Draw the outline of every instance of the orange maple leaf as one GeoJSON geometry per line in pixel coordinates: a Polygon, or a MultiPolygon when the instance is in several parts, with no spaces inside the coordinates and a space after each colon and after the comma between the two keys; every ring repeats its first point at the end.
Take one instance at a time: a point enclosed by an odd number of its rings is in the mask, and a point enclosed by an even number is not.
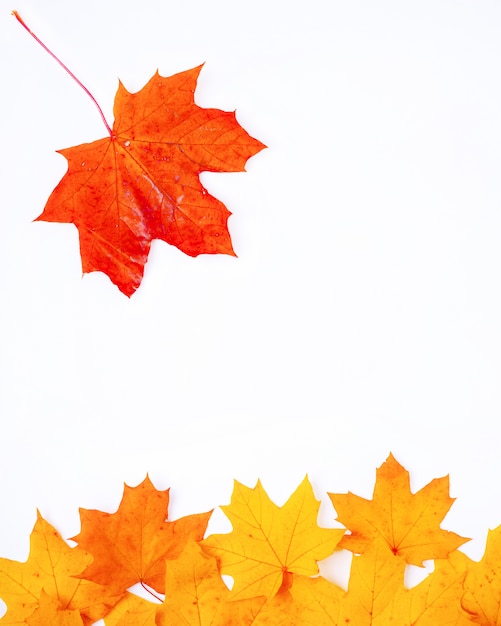
{"type": "Polygon", "coordinates": [[[76,578],[92,560],[92,556],[79,546],[72,548],[65,542],[54,528],[38,514],[37,520],[30,537],[30,551],[28,560],[24,563],[2,558],[0,560],[0,596],[7,606],[7,613],[2,619],[3,624],[22,624],[32,615],[33,625],[41,616],[52,613],[57,604],[57,611],[61,611],[61,619],[67,620],[69,624],[78,623],[75,612],[79,613],[83,622],[87,626],[102,618],[123,595],[93,582],[76,578]],[[42,600],[42,591],[49,597],[42,600]]]}
{"type": "Polygon", "coordinates": [[[100,511],[80,509],[81,523],[81,532],[72,539],[92,554],[94,560],[80,576],[118,590],[124,590],[137,583],[146,584],[158,592],[163,594],[165,578],[165,558],[174,558],[181,553],[184,546],[189,539],[198,541],[203,538],[211,512],[187,516],[174,521],[167,521],[169,497],[169,490],[160,491],[155,488],[147,476],[143,482],[135,487],[124,486],[124,494],[118,510],[112,514],[100,511]]]}
{"type": "Polygon", "coordinates": [[[410,490],[409,473],[390,455],[386,462],[377,470],[376,483],[372,500],[367,500],[351,493],[345,494],[328,494],[338,514],[338,520],[350,530],[351,534],[345,536],[339,545],[355,553],[363,553],[377,537],[382,537],[393,554],[401,556],[407,563],[421,566],[424,560],[447,557],[450,553],[468,540],[454,533],[440,528],[440,523],[454,501],[449,495],[449,476],[433,480],[414,495],[410,490]]]}
{"type": "Polygon", "coordinates": [[[495,529],[489,530],[485,552],[480,562],[471,564],[464,585],[465,592],[460,604],[470,617],[472,623],[484,626],[501,626],[501,525],[495,529]]]}
{"type": "Polygon", "coordinates": [[[17,19],[66,70],[89,95],[98,108],[110,137],[59,151],[68,160],[68,170],[51,195],[38,221],[74,223],[79,232],[83,273],[101,271],[108,275],[124,294],[131,296],[141,283],[152,240],[161,239],[191,256],[220,253],[234,255],[227,223],[230,213],[224,204],[209,194],[200,181],[200,172],[242,172],[247,160],[266,146],[251,136],[236,122],[235,113],[198,107],[194,101],[194,93],[201,66],[167,77],[161,77],[157,72],[139,92],[130,94],[120,81],[114,104],[115,121],[111,129],[93,96],[56,56],[31,32],[17,12],[13,12],[17,19]]]}
{"type": "Polygon", "coordinates": [[[220,563],[222,572],[234,578],[233,592],[237,597],[272,596],[287,582],[289,574],[316,575],[318,571],[317,562],[332,554],[344,533],[344,529],[320,528],[317,523],[319,504],[315,497],[307,476],[282,508],[270,501],[259,480],[254,490],[235,481],[230,505],[221,507],[232,523],[233,529],[232,533],[211,535],[203,542],[204,548],[216,555],[220,563]]]}

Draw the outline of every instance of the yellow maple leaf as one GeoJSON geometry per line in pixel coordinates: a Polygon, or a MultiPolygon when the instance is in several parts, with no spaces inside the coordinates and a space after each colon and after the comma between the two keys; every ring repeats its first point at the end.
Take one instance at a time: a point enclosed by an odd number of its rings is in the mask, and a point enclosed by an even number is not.
{"type": "Polygon", "coordinates": [[[352,532],[345,536],[339,546],[359,554],[365,552],[373,541],[381,536],[393,554],[402,557],[406,563],[422,566],[424,560],[443,558],[468,540],[452,532],[441,529],[440,524],[454,501],[449,495],[449,481],[448,476],[433,480],[414,495],[410,490],[409,473],[390,455],[386,462],[377,470],[376,483],[372,501],[350,493],[346,494],[328,494],[338,514],[338,520],[352,532]]]}
{"type": "Polygon", "coordinates": [[[352,624],[356,626],[371,626],[376,624],[386,626],[385,620],[395,594],[403,584],[405,568],[405,563],[387,550],[385,542],[379,537],[371,543],[363,554],[353,557],[348,590],[340,603],[340,615],[339,624],[352,624]]]}
{"type": "MultiPolygon", "coordinates": [[[[42,589],[61,611],[79,611],[84,624],[89,625],[103,617],[120,598],[122,594],[111,593],[104,587],[93,582],[76,578],[92,560],[92,556],[80,547],[72,548],[64,541],[56,530],[39,514],[30,538],[30,551],[28,560],[24,563],[3,558],[0,559],[0,596],[7,606],[7,614],[2,618],[3,624],[21,624],[39,608],[42,589]]],[[[50,605],[42,609],[50,611],[50,605]]]]}
{"type": "Polygon", "coordinates": [[[255,488],[249,488],[235,481],[230,505],[221,507],[232,523],[233,529],[231,533],[210,535],[203,543],[204,547],[217,557],[223,574],[231,575],[234,580],[233,594],[240,599],[263,595],[269,598],[279,591],[288,572],[312,577],[318,573],[317,562],[332,554],[344,533],[344,529],[322,528],[317,525],[319,502],[315,497],[309,479],[305,478],[283,507],[276,506],[268,497],[259,480],[255,488]]]}
{"type": "Polygon", "coordinates": [[[402,586],[397,590],[393,598],[390,610],[385,615],[381,626],[385,626],[391,620],[399,626],[434,626],[441,625],[466,626],[471,623],[461,606],[460,601],[463,591],[463,585],[467,569],[472,562],[466,555],[458,551],[454,551],[445,559],[435,560],[435,570],[416,586],[410,589],[406,589],[402,586]]]}
{"type": "Polygon", "coordinates": [[[113,608],[104,620],[105,626],[155,626],[155,618],[157,609],[160,604],[148,601],[137,595],[128,592],[113,608]]]}
{"type": "Polygon", "coordinates": [[[42,589],[39,605],[32,615],[27,618],[25,623],[29,626],[83,626],[84,623],[78,610],[60,610],[58,601],[51,599],[42,589]]]}
{"type": "Polygon", "coordinates": [[[435,570],[416,586],[410,589],[404,587],[404,575],[407,566],[403,560],[389,551],[382,537],[378,537],[364,553],[353,557],[348,591],[340,601],[339,620],[335,623],[340,625],[369,626],[466,626],[471,623],[462,609],[460,603],[464,578],[470,561],[466,555],[457,551],[451,553],[447,559],[440,559],[435,562],[435,570]]]}
{"type": "Polygon", "coordinates": [[[291,587],[290,593],[296,605],[301,607],[303,618],[303,624],[311,624],[317,626],[330,626],[338,623],[340,606],[340,602],[343,595],[343,589],[321,577],[312,578],[294,575],[293,583],[291,587]]]}
{"type": "Polygon", "coordinates": [[[199,544],[195,542],[189,542],[178,559],[166,561],[165,601],[157,609],[156,626],[179,626],[183,624],[191,626],[249,626],[254,623],[256,617],[265,601],[265,597],[237,600],[232,600],[232,594],[222,581],[215,558],[203,552],[199,544]]]}
{"type": "Polygon", "coordinates": [[[501,525],[495,529],[489,531],[487,541],[485,553],[480,562],[471,564],[465,582],[465,592],[461,602],[463,608],[469,615],[472,623],[484,626],[501,626],[501,525]]]}
{"type": "Polygon", "coordinates": [[[314,578],[291,574],[290,588],[281,590],[263,606],[252,626],[338,626],[340,598],[343,594],[343,590],[320,576],[314,578]]]}

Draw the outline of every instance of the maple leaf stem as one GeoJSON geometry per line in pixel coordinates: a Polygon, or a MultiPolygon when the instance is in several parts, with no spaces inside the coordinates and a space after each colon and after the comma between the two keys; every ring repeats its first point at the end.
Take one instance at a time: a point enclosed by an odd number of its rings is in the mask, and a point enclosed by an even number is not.
{"type": "Polygon", "coordinates": [[[162,602],[162,599],[154,593],[153,592],[147,585],[146,586],[142,580],[141,579],[140,584],[146,591],[160,602],[162,602]]]}
{"type": "Polygon", "coordinates": [[[60,59],[52,52],[26,24],[17,11],[13,10],[12,13],[18,21],[25,29],[42,47],[51,56],[57,61],[60,65],[86,93],[91,99],[97,108],[103,121],[108,133],[113,137],[113,132],[106,119],[100,106],[90,91],[60,59]]]}

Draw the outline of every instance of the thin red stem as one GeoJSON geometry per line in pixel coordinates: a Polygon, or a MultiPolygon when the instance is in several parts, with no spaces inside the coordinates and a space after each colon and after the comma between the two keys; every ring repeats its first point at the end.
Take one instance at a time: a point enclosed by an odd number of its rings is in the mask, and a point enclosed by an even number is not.
{"type": "Polygon", "coordinates": [[[162,602],[162,599],[154,593],[153,592],[147,585],[146,586],[142,580],[140,582],[141,585],[146,591],[160,602],[162,602]]]}
{"type": "Polygon", "coordinates": [[[41,41],[35,33],[34,34],[21,17],[18,12],[14,10],[12,13],[18,21],[35,40],[42,46],[45,51],[49,53],[88,95],[96,106],[100,114],[106,128],[111,137],[113,137],[113,132],[106,119],[100,106],[92,94],[88,89],[75,75],[46,45],[41,41]]]}

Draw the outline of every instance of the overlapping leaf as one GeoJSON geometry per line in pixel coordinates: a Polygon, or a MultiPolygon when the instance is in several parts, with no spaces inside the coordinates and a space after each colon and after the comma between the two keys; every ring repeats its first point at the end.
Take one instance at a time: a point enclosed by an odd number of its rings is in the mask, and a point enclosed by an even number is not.
{"type": "Polygon", "coordinates": [[[105,619],[106,626],[155,626],[155,617],[159,604],[145,599],[132,593],[127,593],[112,609],[105,619]]]}
{"type": "Polygon", "coordinates": [[[343,590],[321,577],[308,577],[295,574],[291,574],[288,588],[283,588],[263,606],[252,626],[334,626],[338,624],[340,605],[343,590]]]}
{"type": "Polygon", "coordinates": [[[223,583],[215,558],[203,552],[200,545],[190,542],[176,561],[168,562],[166,570],[165,601],[157,611],[156,626],[177,626],[181,624],[190,624],[190,626],[245,626],[253,624],[256,617],[265,601],[264,597],[259,597],[242,600],[232,599],[233,595],[223,583]]]}
{"type": "Polygon", "coordinates": [[[53,599],[42,589],[39,604],[33,613],[27,618],[25,622],[28,626],[46,626],[50,625],[59,626],[83,626],[83,622],[80,611],[63,609],[59,608],[59,602],[53,599]]]}
{"type": "Polygon", "coordinates": [[[435,481],[414,495],[410,493],[408,473],[391,456],[378,471],[373,502],[349,496],[330,496],[351,532],[342,541],[354,552],[347,591],[319,575],[317,561],[333,553],[345,531],[317,526],[318,505],[307,477],[281,508],[271,501],[259,481],[253,489],[236,482],[230,505],[222,507],[234,526],[231,533],[212,535],[202,540],[209,514],[188,516],[172,522],[167,520],[168,492],[156,490],[147,477],[138,487],[126,487],[118,512],[82,511],[82,531],[75,539],[81,543],[72,549],[40,515],[32,533],[29,558],[25,563],[0,558],[0,597],[8,607],[0,622],[12,626],[88,626],[102,617],[107,626],[247,626],[403,626],[501,626],[501,526],[489,534],[485,555],[477,564],[450,545],[465,540],[440,528],[440,522],[451,503],[444,479],[435,481]],[[417,585],[408,589],[404,583],[409,560],[420,560],[433,552],[435,569],[417,585]],[[139,581],[152,595],[150,601],[123,590],[139,581]],[[222,574],[230,574],[235,582],[231,590],[223,583],[222,574]],[[409,521],[409,533],[404,534],[402,520],[409,521]]]}
{"type": "Polygon", "coordinates": [[[250,597],[260,595],[270,597],[277,593],[284,582],[287,573],[296,573],[308,576],[318,574],[317,562],[332,554],[343,535],[343,530],[319,527],[317,522],[319,503],[315,498],[309,481],[306,477],[282,508],[270,501],[259,480],[254,490],[236,482],[230,505],[221,507],[232,523],[233,531],[228,534],[213,535],[204,541],[204,547],[219,559],[222,572],[234,578],[234,593],[240,597],[250,597]]]}
{"type": "Polygon", "coordinates": [[[364,553],[353,558],[348,591],[340,604],[340,624],[352,622],[358,626],[370,626],[374,624],[385,624],[389,607],[396,592],[403,584],[405,564],[402,560],[397,558],[388,550],[385,542],[379,537],[370,543],[364,553]]]}
{"type": "Polygon", "coordinates": [[[345,494],[328,494],[338,514],[338,520],[347,527],[351,534],[344,536],[340,546],[350,550],[355,553],[363,553],[379,536],[383,539],[393,554],[401,556],[407,563],[420,566],[425,559],[444,558],[468,540],[452,532],[441,529],[440,524],[454,501],[449,495],[449,477],[435,479],[414,495],[410,490],[409,473],[390,455],[386,462],[377,470],[376,483],[372,500],[367,500],[351,493],[345,494]]]}
{"type": "Polygon", "coordinates": [[[53,527],[39,514],[30,538],[30,554],[26,563],[0,558],[0,598],[7,604],[7,613],[1,620],[6,624],[23,624],[36,612],[31,619],[34,625],[45,614],[57,611],[66,612],[65,617],[69,624],[78,623],[77,613],[86,626],[103,617],[123,594],[92,581],[76,578],[92,560],[92,556],[81,547],[71,548],[53,527]]]}
{"type": "Polygon", "coordinates": [[[161,491],[155,489],[148,477],[134,489],[125,485],[123,498],[118,510],[114,514],[80,509],[82,527],[80,533],[73,539],[92,554],[94,559],[81,576],[122,591],[137,583],[144,583],[160,593],[164,592],[165,572],[165,559],[174,558],[181,553],[186,542],[190,539],[199,540],[203,538],[211,512],[185,517],[173,522],[167,521],[169,497],[169,490],[161,491]]]}
{"type": "Polygon", "coordinates": [[[469,567],[465,583],[465,593],[462,599],[462,607],[468,614],[472,622],[484,626],[501,626],[501,525],[494,530],[489,531],[485,553],[480,563],[474,563],[469,567]]]}
{"type": "MultiPolygon", "coordinates": [[[[398,619],[399,626],[436,626],[440,624],[446,626],[466,626],[471,623],[467,614],[461,608],[461,598],[464,592],[464,579],[471,562],[462,552],[454,551],[445,559],[436,559],[435,564],[435,570],[416,586],[411,589],[405,589],[402,585],[397,589],[392,601],[391,607],[386,612],[386,618],[398,619]]],[[[386,622],[382,622],[380,626],[386,626],[386,622]]]]}

